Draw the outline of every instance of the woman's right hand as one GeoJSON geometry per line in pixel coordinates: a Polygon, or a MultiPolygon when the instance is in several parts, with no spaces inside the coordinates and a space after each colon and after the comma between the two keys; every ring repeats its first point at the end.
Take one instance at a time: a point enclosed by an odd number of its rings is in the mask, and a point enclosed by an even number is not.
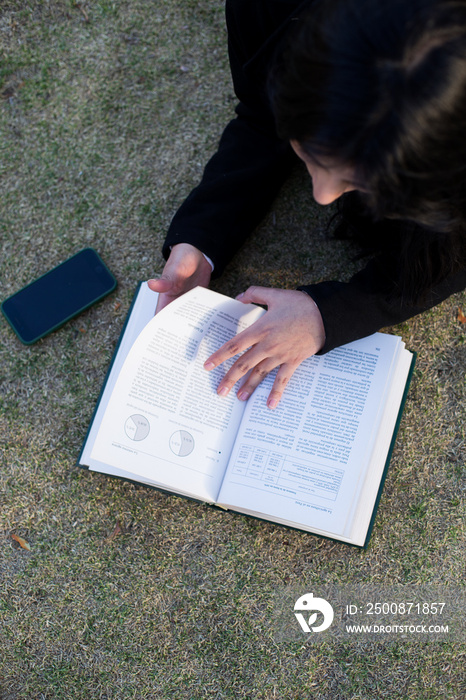
{"type": "Polygon", "coordinates": [[[160,278],[148,280],[148,287],[159,294],[156,312],[157,313],[175,299],[196,286],[208,287],[210,281],[212,269],[210,264],[198,249],[188,243],[181,243],[173,246],[160,278]]]}

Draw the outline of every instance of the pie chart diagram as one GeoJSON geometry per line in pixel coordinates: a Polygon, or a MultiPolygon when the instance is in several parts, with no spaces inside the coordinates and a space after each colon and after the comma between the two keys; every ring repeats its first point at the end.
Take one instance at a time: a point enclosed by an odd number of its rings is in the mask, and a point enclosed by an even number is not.
{"type": "Polygon", "coordinates": [[[169,445],[172,452],[176,455],[182,457],[188,456],[192,452],[194,448],[194,439],[192,435],[188,432],[184,430],[178,430],[172,434],[169,440],[169,445]]]}
{"type": "Polygon", "coordinates": [[[125,427],[125,433],[131,440],[136,441],[141,441],[145,439],[148,435],[150,431],[150,425],[147,419],[143,415],[137,414],[133,414],[126,420],[125,427]]]}

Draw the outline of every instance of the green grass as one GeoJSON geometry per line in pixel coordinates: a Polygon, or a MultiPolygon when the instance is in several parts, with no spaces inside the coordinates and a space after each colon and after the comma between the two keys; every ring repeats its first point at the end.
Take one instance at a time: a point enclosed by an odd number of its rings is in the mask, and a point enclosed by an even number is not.
{"type": "MultiPolygon", "coordinates": [[[[443,586],[450,594],[464,592],[465,363],[465,326],[456,320],[458,305],[466,311],[466,294],[457,295],[435,309],[395,329],[419,357],[370,547],[364,551],[238,516],[78,469],[75,462],[137,282],[162,271],[160,248],[173,213],[198,178],[234,106],[228,71],[222,1],[110,0],[77,3],[72,0],[3,0],[0,9],[0,70],[1,294],[3,298],[84,246],[94,245],[120,280],[114,295],[32,347],[22,346],[1,319],[0,336],[0,699],[5,700],[112,698],[165,699],[228,698],[346,700],[457,700],[466,694],[464,637],[426,643],[404,639],[313,639],[282,632],[277,613],[291,611],[296,595],[361,585],[384,591],[391,587],[443,586]],[[10,534],[25,538],[31,550],[21,549],[10,534]]],[[[289,181],[265,221],[214,288],[234,295],[252,283],[293,287],[305,280],[346,279],[357,267],[347,246],[326,236],[327,212],[313,205],[306,173],[299,169],[289,181]]]]}

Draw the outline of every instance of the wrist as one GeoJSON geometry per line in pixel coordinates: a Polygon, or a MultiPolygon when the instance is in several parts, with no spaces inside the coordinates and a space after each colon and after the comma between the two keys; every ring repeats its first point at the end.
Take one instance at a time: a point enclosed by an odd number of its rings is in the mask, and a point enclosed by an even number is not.
{"type": "Polygon", "coordinates": [[[296,291],[299,291],[305,295],[312,303],[314,311],[314,318],[316,329],[315,328],[318,348],[316,354],[320,353],[324,347],[326,343],[326,333],[324,321],[318,305],[314,299],[305,288],[300,288],[296,291]]]}

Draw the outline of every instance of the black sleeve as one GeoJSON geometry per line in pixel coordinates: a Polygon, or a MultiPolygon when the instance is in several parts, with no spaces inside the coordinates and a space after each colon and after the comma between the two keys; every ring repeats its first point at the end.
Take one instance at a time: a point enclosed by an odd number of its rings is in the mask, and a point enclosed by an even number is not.
{"type": "Polygon", "coordinates": [[[230,64],[235,92],[240,101],[236,109],[237,117],[228,124],[221,138],[217,151],[207,164],[201,181],[181,206],[171,222],[162,252],[167,259],[171,247],[178,243],[190,243],[212,259],[215,267],[213,275],[218,276],[249,235],[265,216],[296,159],[291,147],[277,137],[273,117],[266,94],[266,77],[270,61],[289,25],[299,10],[309,5],[311,0],[300,2],[296,0],[226,0],[226,12],[230,64]]]}
{"type": "Polygon", "coordinates": [[[227,264],[268,211],[293,162],[293,155],[289,146],[271,135],[253,127],[251,121],[239,116],[227,126],[222,136],[218,150],[207,164],[201,182],[191,193],[174,216],[168,231],[163,250],[164,257],[168,257],[171,246],[183,242],[192,244],[213,260],[214,266],[214,276],[220,275],[227,264]]]}
{"type": "Polygon", "coordinates": [[[319,354],[323,354],[338,346],[369,335],[383,328],[400,323],[438,304],[454,293],[466,289],[466,269],[462,269],[444,279],[429,290],[421,301],[416,304],[393,292],[393,278],[390,273],[396,263],[394,257],[390,260],[383,256],[379,256],[370,261],[368,265],[348,282],[327,281],[299,288],[314,299],[322,315],[326,333],[326,342],[319,354]]]}

